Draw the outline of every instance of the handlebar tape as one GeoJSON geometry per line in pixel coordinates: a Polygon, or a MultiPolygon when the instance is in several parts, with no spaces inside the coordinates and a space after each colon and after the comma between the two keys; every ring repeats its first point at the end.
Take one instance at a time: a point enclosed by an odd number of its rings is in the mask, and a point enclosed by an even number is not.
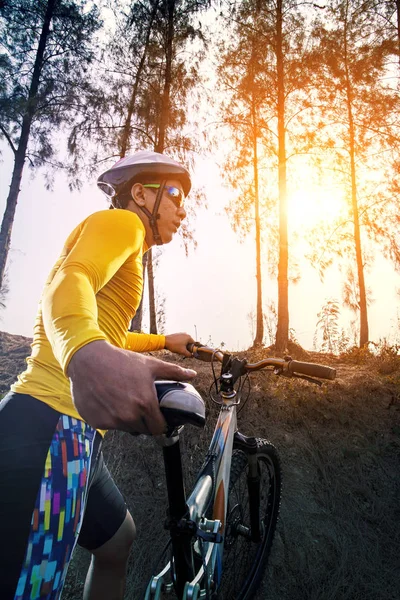
{"type": "Polygon", "coordinates": [[[336,369],[331,367],[317,364],[291,360],[288,365],[288,371],[293,374],[296,373],[305,375],[315,377],[332,380],[336,378],[336,369]]]}

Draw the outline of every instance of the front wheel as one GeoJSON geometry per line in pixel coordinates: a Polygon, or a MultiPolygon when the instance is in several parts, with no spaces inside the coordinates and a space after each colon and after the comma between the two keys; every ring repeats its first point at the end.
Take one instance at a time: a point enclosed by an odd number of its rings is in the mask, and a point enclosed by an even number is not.
{"type": "Polygon", "coordinates": [[[272,543],[278,517],[281,491],[281,471],[279,458],[275,446],[260,438],[257,442],[257,461],[260,478],[259,495],[259,538],[257,542],[252,541],[250,522],[249,495],[249,489],[247,477],[249,467],[247,454],[241,450],[235,450],[232,455],[231,470],[222,567],[222,577],[217,593],[218,600],[248,600],[253,597],[263,575],[272,543]]]}

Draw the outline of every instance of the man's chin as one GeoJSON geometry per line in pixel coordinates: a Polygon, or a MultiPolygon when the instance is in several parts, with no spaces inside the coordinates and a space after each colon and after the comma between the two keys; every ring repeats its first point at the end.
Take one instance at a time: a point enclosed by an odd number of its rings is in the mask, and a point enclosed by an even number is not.
{"type": "Polygon", "coordinates": [[[173,233],[162,236],[162,244],[167,244],[171,242],[176,233],[177,232],[173,232],[173,233]]]}

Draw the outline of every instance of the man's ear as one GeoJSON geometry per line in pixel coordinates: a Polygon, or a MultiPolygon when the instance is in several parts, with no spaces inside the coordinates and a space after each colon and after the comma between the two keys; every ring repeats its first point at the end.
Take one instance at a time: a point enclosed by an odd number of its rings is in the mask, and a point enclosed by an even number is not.
{"type": "Polygon", "coordinates": [[[137,205],[139,206],[143,206],[146,204],[146,200],[144,188],[142,184],[140,183],[134,183],[131,189],[131,194],[132,198],[137,205]]]}

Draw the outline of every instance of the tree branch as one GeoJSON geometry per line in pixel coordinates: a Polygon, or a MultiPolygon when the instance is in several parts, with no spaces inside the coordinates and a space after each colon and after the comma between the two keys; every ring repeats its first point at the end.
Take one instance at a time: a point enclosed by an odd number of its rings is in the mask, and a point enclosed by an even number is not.
{"type": "Polygon", "coordinates": [[[8,142],[14,154],[15,156],[17,152],[17,151],[9,135],[2,125],[0,123],[0,129],[4,136],[8,142]]]}

